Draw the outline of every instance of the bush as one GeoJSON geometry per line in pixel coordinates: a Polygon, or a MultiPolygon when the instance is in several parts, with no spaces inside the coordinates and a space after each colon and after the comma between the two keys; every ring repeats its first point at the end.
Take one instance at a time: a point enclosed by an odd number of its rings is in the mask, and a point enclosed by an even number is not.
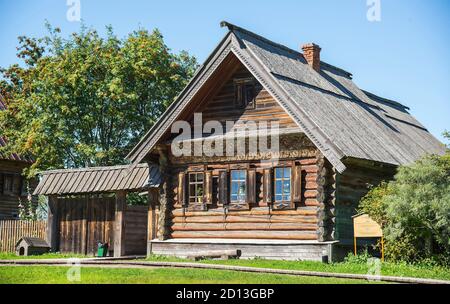
{"type": "Polygon", "coordinates": [[[393,182],[383,183],[377,187],[372,189],[362,201],[359,207],[360,211],[368,214],[382,226],[386,241],[385,248],[386,258],[395,261],[420,262],[425,259],[436,261],[442,264],[447,264],[450,258],[450,152],[442,156],[431,155],[424,157],[412,165],[400,167],[393,182]]]}

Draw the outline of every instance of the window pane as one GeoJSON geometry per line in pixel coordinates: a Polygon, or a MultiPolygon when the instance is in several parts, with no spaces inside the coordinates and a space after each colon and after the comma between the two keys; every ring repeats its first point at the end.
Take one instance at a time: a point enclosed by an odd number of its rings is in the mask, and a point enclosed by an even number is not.
{"type": "Polygon", "coordinates": [[[283,201],[283,199],[281,195],[276,195],[276,198],[275,198],[277,202],[283,201]]]}
{"type": "Polygon", "coordinates": [[[239,186],[239,195],[241,196],[245,196],[246,192],[246,187],[245,183],[240,183],[239,186]]]}
{"type": "Polygon", "coordinates": [[[246,177],[247,173],[246,170],[232,170],[231,173],[231,201],[237,202],[241,202],[246,200],[246,177]]]}
{"type": "Polygon", "coordinates": [[[231,193],[234,195],[237,195],[238,191],[238,184],[236,182],[232,182],[232,189],[231,193]]]}
{"type": "Polygon", "coordinates": [[[275,175],[277,179],[282,178],[282,170],[281,168],[277,168],[276,170],[275,168],[275,175]]]}
{"type": "Polygon", "coordinates": [[[286,178],[290,179],[291,177],[291,169],[289,168],[285,168],[284,171],[284,178],[286,178]]]}
{"type": "Polygon", "coordinates": [[[197,174],[197,182],[203,182],[203,174],[197,174]]]}
{"type": "Polygon", "coordinates": [[[282,194],[282,181],[276,181],[275,191],[276,195],[281,194],[282,194]]]}
{"type": "Polygon", "coordinates": [[[290,180],[285,180],[283,186],[283,190],[284,194],[289,194],[291,189],[290,188],[290,180]]]}

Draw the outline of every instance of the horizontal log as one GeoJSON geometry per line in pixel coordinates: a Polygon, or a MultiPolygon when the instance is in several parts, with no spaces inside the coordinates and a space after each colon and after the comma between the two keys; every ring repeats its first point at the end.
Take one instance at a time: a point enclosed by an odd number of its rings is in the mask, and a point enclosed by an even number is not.
{"type": "MultiPolygon", "coordinates": [[[[317,211],[313,209],[308,209],[286,210],[269,210],[266,206],[261,208],[254,208],[249,211],[231,211],[226,214],[229,215],[240,215],[238,216],[247,215],[316,215],[317,211]]],[[[224,215],[225,213],[224,208],[221,208],[212,210],[199,212],[184,212],[183,209],[178,209],[171,211],[174,217],[182,216],[186,217],[203,216],[215,216],[224,215]]]]}
{"type": "Polygon", "coordinates": [[[262,216],[255,215],[251,216],[206,216],[184,217],[176,217],[173,219],[173,223],[317,223],[318,221],[317,216],[290,215],[264,215],[262,216]]]}
{"type": "Polygon", "coordinates": [[[319,193],[318,191],[314,190],[308,190],[306,191],[305,192],[305,198],[316,198],[319,193]]]}
{"type": "Polygon", "coordinates": [[[187,231],[172,232],[172,238],[177,239],[221,239],[250,239],[283,240],[317,240],[318,236],[316,232],[285,231],[215,231],[205,232],[201,231],[197,232],[187,231]]]}
{"type": "Polygon", "coordinates": [[[190,254],[187,259],[198,260],[206,258],[221,258],[223,259],[236,258],[240,256],[240,252],[237,250],[213,250],[209,251],[201,251],[197,252],[194,254],[190,254]]]}
{"type": "Polygon", "coordinates": [[[295,230],[316,231],[318,227],[317,224],[288,223],[212,223],[214,224],[208,223],[177,223],[172,226],[172,231],[258,231],[262,230],[264,231],[277,230],[284,231],[295,230]]]}
{"type": "Polygon", "coordinates": [[[307,166],[302,166],[302,170],[308,173],[317,173],[319,169],[317,165],[309,165],[307,166]]]}
{"type": "Polygon", "coordinates": [[[307,159],[303,159],[298,162],[302,165],[313,165],[317,163],[317,159],[315,158],[309,158],[307,159]]]}
{"type": "Polygon", "coordinates": [[[316,199],[306,199],[305,201],[305,205],[308,206],[320,206],[320,202],[316,199]]]}

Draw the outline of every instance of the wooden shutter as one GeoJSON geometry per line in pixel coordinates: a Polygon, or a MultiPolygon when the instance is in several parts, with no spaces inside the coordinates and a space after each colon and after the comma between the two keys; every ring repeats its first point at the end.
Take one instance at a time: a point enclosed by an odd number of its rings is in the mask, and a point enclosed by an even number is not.
{"type": "Polygon", "coordinates": [[[292,182],[291,180],[292,187],[291,192],[292,190],[292,195],[291,193],[293,203],[296,204],[301,203],[302,193],[302,170],[301,166],[296,166],[295,164],[292,168],[292,182]]]}
{"type": "Polygon", "coordinates": [[[219,204],[222,205],[228,205],[229,201],[228,196],[229,198],[228,192],[229,194],[228,187],[228,172],[226,171],[220,171],[219,174],[219,204]]]}
{"type": "Polygon", "coordinates": [[[178,191],[177,189],[178,195],[178,204],[180,205],[187,206],[188,204],[188,197],[189,199],[188,189],[189,185],[188,184],[188,174],[181,172],[178,177],[178,191]]]}
{"type": "Polygon", "coordinates": [[[271,169],[265,169],[264,172],[264,179],[263,177],[264,187],[263,186],[264,200],[267,205],[268,203],[268,205],[273,203],[273,180],[272,176],[273,174],[273,170],[271,169]]]}
{"type": "Polygon", "coordinates": [[[213,178],[212,173],[211,171],[207,171],[205,174],[204,185],[204,202],[208,205],[212,205],[213,203],[213,178]]]}
{"type": "Polygon", "coordinates": [[[256,170],[254,169],[249,169],[247,172],[247,201],[249,205],[256,205],[257,202],[256,197],[256,170]]]}

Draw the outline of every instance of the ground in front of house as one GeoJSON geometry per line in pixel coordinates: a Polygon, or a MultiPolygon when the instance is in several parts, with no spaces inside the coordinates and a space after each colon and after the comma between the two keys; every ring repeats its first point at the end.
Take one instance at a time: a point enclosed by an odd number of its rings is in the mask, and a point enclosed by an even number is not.
{"type": "Polygon", "coordinates": [[[371,282],[360,280],[293,276],[285,275],[261,274],[216,270],[190,269],[158,268],[146,269],[124,268],[98,268],[82,267],[80,273],[79,277],[67,267],[27,266],[0,266],[0,284],[366,284],[371,282]]]}

